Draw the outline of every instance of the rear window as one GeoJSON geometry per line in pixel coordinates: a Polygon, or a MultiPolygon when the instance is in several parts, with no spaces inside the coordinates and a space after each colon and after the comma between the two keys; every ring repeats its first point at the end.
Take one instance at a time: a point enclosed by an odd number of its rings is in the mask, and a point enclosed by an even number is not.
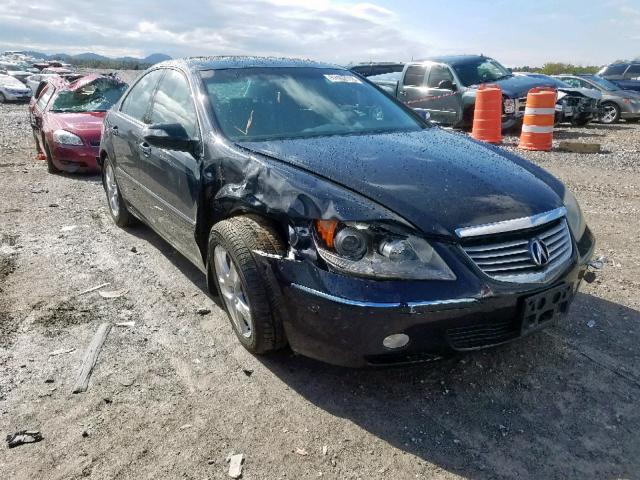
{"type": "Polygon", "coordinates": [[[424,80],[427,69],[426,66],[416,65],[414,66],[409,66],[406,71],[405,75],[404,84],[406,86],[421,86],[424,84],[424,80]]]}
{"type": "Polygon", "coordinates": [[[637,65],[631,65],[627,71],[626,70],[625,78],[630,79],[636,79],[640,77],[640,64],[635,64],[637,65]]]}
{"type": "Polygon", "coordinates": [[[611,65],[607,67],[606,68],[603,74],[604,75],[622,75],[625,71],[627,69],[627,65],[625,64],[618,64],[616,65],[611,65]]]}

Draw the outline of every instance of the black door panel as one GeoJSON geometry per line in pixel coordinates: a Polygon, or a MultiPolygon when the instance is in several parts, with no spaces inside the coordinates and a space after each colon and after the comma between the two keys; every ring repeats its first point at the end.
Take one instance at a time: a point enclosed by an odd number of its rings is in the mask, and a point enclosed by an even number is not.
{"type": "Polygon", "coordinates": [[[144,190],[140,188],[140,180],[141,174],[139,145],[142,141],[142,133],[149,121],[148,113],[150,109],[152,97],[160,79],[165,72],[162,70],[153,70],[139,79],[129,92],[123,101],[119,111],[112,114],[109,118],[108,126],[112,140],[114,153],[116,158],[116,175],[121,192],[126,201],[147,218],[149,212],[145,200],[144,190]]]}
{"type": "MultiPolygon", "coordinates": [[[[170,150],[151,146],[142,139],[137,144],[140,167],[140,181],[146,191],[145,208],[154,228],[182,253],[197,264],[202,264],[201,254],[195,239],[195,232],[200,180],[200,161],[191,153],[170,150]]],[[[184,127],[191,139],[197,139],[199,135],[196,113],[189,84],[184,76],[176,70],[167,69],[155,93],[149,120],[150,124],[169,123],[179,123],[184,127]]]]}

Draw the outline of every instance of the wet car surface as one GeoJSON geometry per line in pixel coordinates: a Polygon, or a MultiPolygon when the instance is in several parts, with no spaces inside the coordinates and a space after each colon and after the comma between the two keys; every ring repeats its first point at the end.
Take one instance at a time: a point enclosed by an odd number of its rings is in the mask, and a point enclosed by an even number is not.
{"type": "Polygon", "coordinates": [[[297,352],[332,363],[354,366],[406,363],[427,360],[450,350],[469,350],[504,343],[551,324],[566,313],[584,275],[595,243],[572,194],[552,175],[517,156],[427,124],[407,108],[344,69],[329,65],[283,59],[237,58],[199,58],[161,63],[141,77],[106,116],[100,154],[111,214],[118,225],[125,226],[136,218],[145,222],[207,274],[210,291],[219,294],[240,342],[253,353],[267,353],[288,344],[297,352]]]}

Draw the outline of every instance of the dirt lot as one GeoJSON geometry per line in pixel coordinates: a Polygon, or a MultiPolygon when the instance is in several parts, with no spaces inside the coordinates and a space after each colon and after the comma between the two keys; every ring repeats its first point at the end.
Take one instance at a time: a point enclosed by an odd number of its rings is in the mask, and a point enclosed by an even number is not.
{"type": "MultiPolygon", "coordinates": [[[[94,478],[99,479],[228,479],[226,458],[231,452],[245,454],[244,479],[396,479],[513,478],[536,479],[640,479],[640,254],[640,124],[558,130],[556,138],[602,141],[604,154],[533,153],[525,155],[563,179],[577,195],[599,243],[596,255],[606,257],[597,281],[583,287],[566,322],[508,346],[417,367],[380,370],[347,370],[324,365],[287,352],[264,358],[255,358],[240,348],[222,311],[206,296],[203,276],[148,228],[121,230],[111,222],[98,178],[47,174],[44,162],[36,161],[24,105],[0,105],[0,432],[4,435],[23,429],[39,429],[45,440],[13,449],[0,444],[0,473],[9,480],[94,478]],[[134,327],[112,327],[86,394],[70,394],[85,350],[100,322],[135,321],[134,327]],[[104,299],[96,292],[80,295],[84,289],[110,282],[104,290],[126,290],[122,298],[104,299]],[[213,310],[199,316],[201,306],[213,310]],[[72,352],[50,356],[63,348],[72,352]]],[[[512,148],[516,138],[507,138],[507,148],[512,148]]]]}

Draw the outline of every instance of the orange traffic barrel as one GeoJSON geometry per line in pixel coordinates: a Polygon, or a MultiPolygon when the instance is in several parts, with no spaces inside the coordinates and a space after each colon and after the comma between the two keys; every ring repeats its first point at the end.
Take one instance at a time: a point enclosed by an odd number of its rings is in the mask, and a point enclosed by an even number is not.
{"type": "Polygon", "coordinates": [[[502,92],[499,86],[492,84],[487,84],[479,86],[476,96],[473,120],[472,138],[490,143],[499,144],[502,140],[502,127],[501,123],[502,111],[502,92]]]}
{"type": "Polygon", "coordinates": [[[527,150],[548,151],[552,149],[553,132],[555,115],[556,93],[555,89],[547,87],[537,87],[530,90],[528,94],[520,141],[518,148],[527,150]]]}

